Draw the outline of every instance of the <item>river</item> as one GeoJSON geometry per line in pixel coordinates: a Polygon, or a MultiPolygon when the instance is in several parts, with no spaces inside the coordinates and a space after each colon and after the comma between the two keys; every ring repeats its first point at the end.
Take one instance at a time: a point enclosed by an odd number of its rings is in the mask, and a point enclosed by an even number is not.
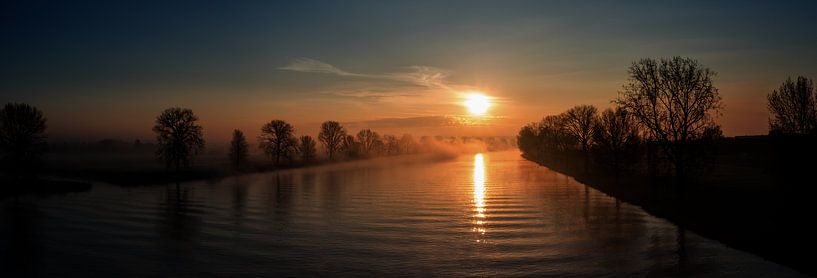
{"type": "Polygon", "coordinates": [[[446,159],[423,157],[398,158],[231,177],[217,181],[134,187],[95,184],[92,191],[23,202],[16,206],[5,200],[0,217],[2,269],[11,276],[89,276],[114,277],[183,276],[212,277],[353,275],[360,276],[639,276],[800,276],[797,272],[682,229],[565,176],[521,158],[517,151],[466,154],[446,159]]]}

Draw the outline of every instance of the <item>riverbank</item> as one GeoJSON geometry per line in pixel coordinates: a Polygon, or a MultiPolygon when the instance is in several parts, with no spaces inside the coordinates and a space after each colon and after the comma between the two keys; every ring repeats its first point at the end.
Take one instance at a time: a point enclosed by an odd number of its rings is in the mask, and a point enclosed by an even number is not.
{"type": "Polygon", "coordinates": [[[575,155],[556,163],[549,163],[542,159],[530,157],[525,158],[546,167],[572,177],[578,181],[625,202],[639,206],[653,215],[667,219],[683,228],[724,243],[734,248],[750,252],[780,264],[791,267],[812,275],[817,274],[817,270],[809,256],[802,256],[817,246],[810,223],[803,222],[811,218],[812,207],[806,205],[815,190],[803,184],[792,191],[791,178],[779,179],[765,167],[757,166],[768,164],[770,161],[747,161],[758,158],[746,157],[739,158],[728,153],[719,157],[709,168],[708,174],[697,178],[695,182],[685,185],[683,194],[679,194],[672,178],[651,178],[634,171],[623,173],[612,173],[595,164],[585,171],[582,155],[575,155]]]}

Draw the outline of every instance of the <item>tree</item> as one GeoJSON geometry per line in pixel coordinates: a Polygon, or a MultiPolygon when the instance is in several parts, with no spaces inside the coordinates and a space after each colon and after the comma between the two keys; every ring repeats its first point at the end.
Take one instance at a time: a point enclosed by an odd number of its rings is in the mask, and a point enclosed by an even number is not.
{"type": "Polygon", "coordinates": [[[778,134],[807,134],[817,132],[817,95],[814,94],[813,80],[800,76],[794,82],[790,77],[780,86],[778,90],[775,90],[767,96],[768,104],[768,108],[772,116],[770,120],[770,132],[778,134]]]}
{"type": "Polygon", "coordinates": [[[372,154],[376,151],[377,143],[380,139],[380,135],[369,129],[363,129],[357,133],[357,141],[360,145],[361,151],[366,155],[372,154]]]}
{"type": "Polygon", "coordinates": [[[244,135],[242,131],[236,129],[233,133],[232,139],[230,144],[229,155],[230,160],[234,167],[238,168],[246,164],[247,158],[248,156],[249,146],[244,135]]]}
{"type": "Polygon", "coordinates": [[[342,149],[348,158],[354,158],[358,156],[360,147],[359,148],[359,143],[355,141],[355,137],[351,135],[346,135],[343,140],[342,145],[342,149]]]}
{"type": "Polygon", "coordinates": [[[525,157],[533,158],[537,158],[539,154],[535,151],[539,145],[536,123],[532,123],[522,127],[518,133],[517,138],[517,144],[519,148],[522,152],[525,157]]]}
{"type": "Polygon", "coordinates": [[[334,156],[342,147],[343,143],[346,133],[345,129],[337,122],[333,121],[327,121],[321,124],[321,130],[318,136],[319,141],[323,144],[326,149],[328,155],[330,160],[334,160],[334,156]]]}
{"type": "Polygon", "coordinates": [[[397,155],[401,153],[401,150],[398,138],[396,136],[390,135],[384,135],[382,140],[384,145],[385,153],[387,155],[397,155]]]}
{"type": "Polygon", "coordinates": [[[379,156],[386,155],[388,150],[386,144],[382,138],[382,137],[377,136],[372,144],[372,145],[371,149],[369,153],[370,156],[379,156]]]}
{"type": "Polygon", "coordinates": [[[177,173],[184,167],[189,167],[194,157],[203,151],[205,143],[202,132],[203,128],[197,124],[198,117],[189,109],[175,107],[164,110],[156,119],[153,130],[157,135],[157,144],[158,148],[156,151],[157,157],[165,162],[167,168],[173,167],[177,173]]]}
{"type": "Polygon", "coordinates": [[[584,156],[584,166],[586,172],[588,168],[589,158],[589,151],[592,139],[593,129],[597,115],[597,110],[594,106],[586,105],[580,105],[569,109],[564,114],[563,119],[566,130],[576,139],[577,139],[584,156]]]}
{"type": "Polygon", "coordinates": [[[542,150],[539,150],[544,153],[549,153],[554,155],[562,155],[567,151],[572,148],[576,140],[571,133],[567,131],[564,115],[550,115],[543,118],[537,125],[537,132],[542,150]]]}
{"type": "Polygon", "coordinates": [[[316,141],[310,136],[306,135],[299,138],[299,143],[298,149],[301,156],[301,161],[304,163],[308,163],[314,161],[316,154],[316,141]]]}
{"type": "Polygon", "coordinates": [[[602,162],[611,165],[617,175],[621,167],[625,164],[635,163],[640,156],[639,149],[641,142],[638,123],[634,117],[624,109],[618,107],[614,109],[607,109],[601,113],[598,120],[594,126],[593,136],[595,149],[602,162]]]}
{"type": "Polygon", "coordinates": [[[400,151],[401,153],[406,154],[415,153],[417,150],[417,144],[412,135],[410,134],[403,134],[399,141],[400,151]]]}
{"type": "Polygon", "coordinates": [[[287,122],[280,120],[273,120],[263,126],[261,130],[262,132],[258,139],[259,141],[259,146],[268,157],[274,158],[274,162],[276,166],[280,165],[281,158],[291,160],[294,154],[297,150],[297,140],[294,136],[294,128],[287,122]]]}
{"type": "Polygon", "coordinates": [[[14,175],[18,177],[22,177],[34,174],[36,169],[40,162],[40,157],[47,147],[45,132],[46,128],[46,119],[40,110],[27,104],[21,103],[8,103],[0,109],[0,165],[2,165],[2,170],[8,176],[14,175]]]}
{"type": "Polygon", "coordinates": [[[706,131],[716,127],[714,120],[722,107],[721,98],[712,81],[716,73],[691,58],[674,57],[669,59],[643,59],[632,64],[628,71],[630,77],[615,102],[635,117],[648,133],[650,139],[655,141],[661,148],[675,169],[676,178],[683,179],[691,158],[690,143],[703,137],[706,131]]]}

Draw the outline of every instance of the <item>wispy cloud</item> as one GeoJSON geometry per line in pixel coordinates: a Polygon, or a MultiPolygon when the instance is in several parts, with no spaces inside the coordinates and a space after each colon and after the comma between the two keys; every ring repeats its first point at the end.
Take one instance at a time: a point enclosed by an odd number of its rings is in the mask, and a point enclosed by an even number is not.
{"type": "Polygon", "coordinates": [[[392,90],[378,89],[359,89],[355,90],[337,90],[330,93],[340,96],[360,98],[379,99],[385,97],[408,97],[417,96],[417,93],[408,92],[396,93],[392,90]]]}
{"type": "Polygon", "coordinates": [[[309,58],[302,57],[293,59],[290,63],[278,69],[285,70],[303,72],[333,74],[341,76],[364,77],[374,77],[368,75],[362,74],[358,74],[345,71],[338,68],[330,64],[326,63],[316,60],[309,58]]]}
{"type": "Polygon", "coordinates": [[[450,89],[450,87],[447,83],[446,78],[450,75],[447,71],[432,67],[426,66],[410,66],[408,72],[392,73],[384,75],[393,79],[431,88],[450,89]]]}
{"type": "Polygon", "coordinates": [[[446,79],[449,75],[448,71],[428,66],[413,66],[407,67],[405,71],[377,74],[369,74],[349,72],[327,63],[313,59],[304,57],[300,57],[292,60],[289,64],[279,68],[281,70],[295,71],[300,72],[330,74],[347,77],[368,78],[372,79],[396,81],[434,89],[451,89],[446,79]]]}

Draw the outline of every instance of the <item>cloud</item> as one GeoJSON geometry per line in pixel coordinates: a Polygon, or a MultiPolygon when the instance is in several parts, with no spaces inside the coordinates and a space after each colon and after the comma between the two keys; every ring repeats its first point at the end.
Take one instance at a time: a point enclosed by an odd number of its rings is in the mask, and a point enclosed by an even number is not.
{"type": "Polygon", "coordinates": [[[360,98],[377,99],[388,97],[408,97],[417,96],[417,93],[405,92],[395,92],[390,90],[380,89],[361,89],[359,90],[340,90],[329,92],[332,94],[340,96],[360,98]]]}
{"type": "Polygon", "coordinates": [[[366,75],[357,74],[344,71],[332,65],[316,60],[309,58],[302,57],[294,59],[287,65],[278,69],[285,70],[303,72],[316,73],[320,73],[333,74],[341,76],[350,76],[365,77],[366,75]]]}
{"type": "Polygon", "coordinates": [[[446,78],[450,75],[447,71],[427,66],[411,66],[407,72],[386,74],[392,79],[411,83],[422,86],[432,88],[449,89],[451,88],[447,85],[446,78]]]}
{"type": "Polygon", "coordinates": [[[310,58],[302,57],[294,59],[288,64],[278,69],[283,70],[312,73],[331,74],[339,76],[365,78],[401,82],[433,89],[451,89],[446,80],[449,75],[448,71],[428,66],[413,66],[407,67],[405,71],[380,74],[371,74],[355,73],[343,70],[330,64],[310,58]]]}

